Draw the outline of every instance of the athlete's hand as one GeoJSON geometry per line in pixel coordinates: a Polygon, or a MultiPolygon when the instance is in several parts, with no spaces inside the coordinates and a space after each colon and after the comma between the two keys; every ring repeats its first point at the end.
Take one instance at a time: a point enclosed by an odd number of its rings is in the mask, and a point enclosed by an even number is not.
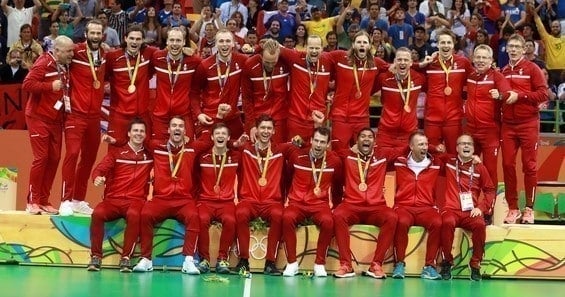
{"type": "Polygon", "coordinates": [[[474,164],[478,164],[482,163],[482,162],[481,158],[477,155],[473,155],[472,158],[473,159],[472,162],[474,164]]]}
{"type": "Polygon", "coordinates": [[[113,137],[107,134],[104,134],[102,137],[102,141],[109,144],[114,144],[116,143],[116,139],[113,137]]]}
{"type": "Polygon", "coordinates": [[[471,210],[470,217],[474,217],[481,216],[483,215],[482,211],[478,208],[474,208],[471,210]]]}
{"type": "Polygon", "coordinates": [[[212,125],[213,123],[213,122],[212,118],[203,113],[202,113],[198,115],[197,118],[200,124],[205,125],[212,125]]]}
{"type": "Polygon", "coordinates": [[[498,90],[496,89],[493,89],[489,90],[489,91],[491,98],[495,99],[496,100],[500,99],[500,94],[498,90]]]}
{"type": "Polygon", "coordinates": [[[436,151],[439,153],[444,153],[446,152],[446,148],[444,144],[441,143],[436,146],[436,151]]]}
{"type": "Polygon", "coordinates": [[[514,91],[509,91],[510,96],[509,97],[506,101],[507,104],[514,104],[518,99],[518,94],[514,91]]]}
{"type": "Polygon", "coordinates": [[[311,114],[311,116],[314,122],[316,128],[322,126],[325,119],[324,113],[321,111],[317,110],[313,110],[311,114]]]}
{"type": "Polygon", "coordinates": [[[257,136],[257,129],[258,128],[254,127],[250,129],[249,138],[250,136],[250,140],[253,144],[254,143],[257,141],[258,134],[257,136]]]}
{"type": "Polygon", "coordinates": [[[231,110],[231,106],[230,105],[225,103],[222,103],[218,105],[218,107],[217,118],[222,119],[228,114],[229,114],[231,110]]]}
{"type": "Polygon", "coordinates": [[[52,83],[52,90],[54,91],[58,91],[62,89],[63,84],[61,80],[54,80],[52,83]]]}
{"type": "Polygon", "coordinates": [[[95,186],[99,186],[104,185],[106,178],[103,176],[97,176],[94,180],[94,184],[95,186]]]}

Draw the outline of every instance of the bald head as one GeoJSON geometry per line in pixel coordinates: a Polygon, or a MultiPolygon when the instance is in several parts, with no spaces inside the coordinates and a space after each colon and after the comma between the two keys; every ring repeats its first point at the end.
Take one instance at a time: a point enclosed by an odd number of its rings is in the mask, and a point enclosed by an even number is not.
{"type": "Polygon", "coordinates": [[[54,50],[53,54],[59,64],[70,64],[71,60],[73,56],[74,43],[68,36],[60,35],[55,39],[54,44],[54,50]]]}

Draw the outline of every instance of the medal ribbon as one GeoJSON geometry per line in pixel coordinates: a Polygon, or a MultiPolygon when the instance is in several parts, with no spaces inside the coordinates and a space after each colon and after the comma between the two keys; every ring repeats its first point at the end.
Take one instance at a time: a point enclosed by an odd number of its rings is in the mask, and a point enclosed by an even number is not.
{"type": "Polygon", "coordinates": [[[440,65],[443,71],[445,72],[446,76],[446,84],[448,88],[449,86],[449,74],[451,70],[451,68],[453,64],[453,56],[451,56],[449,60],[450,61],[450,65],[448,68],[447,66],[443,60],[442,61],[441,57],[438,58],[440,65]]]}
{"type": "Polygon", "coordinates": [[[126,62],[128,70],[128,74],[130,78],[130,86],[134,86],[138,72],[140,61],[141,54],[142,53],[138,52],[135,65],[134,66],[133,71],[133,75],[132,72],[131,65],[129,59],[129,55],[126,50],[125,54],[126,58],[126,62]]]}
{"type": "Polygon", "coordinates": [[[181,59],[179,59],[177,67],[175,72],[172,71],[171,66],[171,59],[168,54],[167,57],[167,66],[169,79],[170,83],[171,93],[173,93],[174,86],[176,83],[177,82],[182,63],[182,56],[181,54],[181,59]]]}
{"type": "Polygon", "coordinates": [[[225,86],[229,77],[230,71],[230,62],[228,62],[226,63],[227,67],[224,75],[225,79],[222,79],[221,67],[220,66],[221,61],[219,60],[218,59],[216,63],[217,67],[218,82],[220,87],[220,97],[221,97],[225,86]]]}
{"type": "Polygon", "coordinates": [[[175,165],[174,158],[174,154],[172,153],[171,144],[169,141],[167,144],[168,155],[171,173],[171,177],[176,179],[176,175],[179,169],[184,153],[184,147],[185,149],[184,142],[179,152],[176,153],[177,159],[177,161],[175,165]]]}
{"type": "Polygon", "coordinates": [[[366,183],[366,179],[368,172],[369,166],[371,162],[371,160],[372,154],[371,154],[365,163],[364,168],[361,163],[362,158],[358,152],[357,157],[357,162],[360,180],[360,183],[366,183]]]}
{"type": "Polygon", "coordinates": [[[91,71],[92,77],[93,75],[94,82],[98,81],[98,78],[96,74],[96,70],[94,65],[94,61],[92,52],[88,46],[86,46],[87,55],[89,64],[89,67],[91,71]]]}
{"type": "Polygon", "coordinates": [[[269,79],[267,79],[267,75],[265,70],[263,67],[262,74],[263,80],[263,84],[265,92],[264,99],[266,99],[267,95],[269,92],[272,81],[273,72],[274,70],[271,72],[269,79]]]}
{"type": "Polygon", "coordinates": [[[309,60],[306,57],[306,61],[309,78],[310,93],[310,97],[314,92],[317,84],[317,80],[319,71],[319,59],[317,60],[316,65],[316,72],[313,76],[311,69],[309,60]]]}
{"type": "Polygon", "coordinates": [[[223,172],[226,160],[227,154],[225,151],[222,155],[219,172],[216,169],[216,164],[217,166],[216,159],[216,155],[213,150],[212,153],[212,158],[214,170],[216,177],[215,187],[218,186],[219,186],[222,174],[223,174],[223,172]]]}
{"type": "Polygon", "coordinates": [[[409,71],[408,76],[407,89],[405,90],[402,87],[402,79],[400,79],[397,75],[396,79],[398,88],[400,92],[401,97],[404,103],[404,106],[408,106],[409,104],[411,89],[412,85],[411,84],[411,76],[409,71]],[[406,91],[406,95],[405,92],[403,91],[406,91]]]}
{"type": "Polygon", "coordinates": [[[317,189],[318,188],[320,188],[321,180],[322,182],[323,170],[325,169],[326,161],[326,152],[324,152],[324,155],[322,161],[321,168],[320,166],[318,177],[316,174],[316,169],[314,159],[313,157],[309,158],[311,159],[311,167],[314,181],[315,181],[317,189]]]}
{"type": "MultiPolygon", "coordinates": [[[[463,192],[461,185],[461,182],[459,174],[460,174],[459,165],[459,159],[457,159],[456,162],[456,181],[460,192],[463,192]]],[[[471,164],[471,166],[469,170],[470,174],[469,187],[469,192],[471,191],[473,179],[474,168],[474,164],[471,164]]]]}
{"type": "Polygon", "coordinates": [[[256,155],[259,167],[259,170],[261,174],[261,178],[266,178],[268,167],[269,162],[272,155],[271,147],[269,144],[268,148],[267,153],[265,158],[262,158],[259,152],[259,149],[257,144],[256,147],[256,155]],[[264,166],[263,164],[262,160],[265,160],[264,166]]]}
{"type": "MultiPolygon", "coordinates": [[[[353,64],[353,71],[356,88],[358,93],[362,92],[361,91],[359,79],[357,66],[355,62],[353,64]]],[[[363,69],[361,79],[363,79],[366,69],[367,61],[364,61],[363,65],[363,69]]]]}

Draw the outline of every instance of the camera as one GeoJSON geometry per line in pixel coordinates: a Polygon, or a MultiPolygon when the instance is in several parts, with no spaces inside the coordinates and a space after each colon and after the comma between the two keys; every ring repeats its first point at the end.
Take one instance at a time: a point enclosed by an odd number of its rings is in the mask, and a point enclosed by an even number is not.
{"type": "Polygon", "coordinates": [[[69,3],[61,3],[60,6],[61,9],[64,10],[69,10],[71,6],[71,4],[69,3]]]}

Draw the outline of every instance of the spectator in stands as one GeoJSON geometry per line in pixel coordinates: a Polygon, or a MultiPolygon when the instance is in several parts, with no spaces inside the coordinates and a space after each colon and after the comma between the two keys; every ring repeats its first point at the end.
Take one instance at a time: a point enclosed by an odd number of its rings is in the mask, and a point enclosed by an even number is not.
{"type": "Polygon", "coordinates": [[[563,50],[563,46],[565,43],[565,36],[561,36],[561,26],[559,21],[555,20],[550,23],[550,33],[547,32],[540,18],[537,14],[534,14],[534,19],[539,33],[545,49],[545,54],[548,72],[549,72],[552,83],[558,83],[562,71],[565,70],[565,50],[563,50]]]}
{"type": "Polygon", "coordinates": [[[90,228],[91,252],[91,258],[87,268],[88,271],[100,271],[103,255],[104,223],[124,218],[126,223],[123,246],[119,266],[120,272],[131,272],[131,265],[130,258],[133,254],[135,246],[139,236],[141,213],[149,192],[150,174],[153,167],[152,156],[143,144],[146,138],[145,123],[142,119],[133,119],[129,126],[128,133],[129,142],[118,150],[111,150],[97,166],[92,173],[93,182],[96,187],[104,186],[103,200],[96,206],[92,214],[90,228]]]}
{"type": "Polygon", "coordinates": [[[7,59],[7,64],[0,65],[0,84],[9,84],[22,83],[24,79],[27,75],[29,70],[23,67],[22,55],[23,55],[22,51],[17,48],[12,48],[8,54],[7,59]]]}
{"type": "Polygon", "coordinates": [[[182,13],[182,7],[180,3],[174,3],[173,6],[172,14],[168,16],[168,18],[163,22],[162,27],[162,36],[166,36],[166,32],[171,28],[176,27],[183,27],[187,28],[190,26],[190,22],[182,13]]]}
{"type": "Polygon", "coordinates": [[[320,229],[317,245],[313,271],[315,277],[326,277],[327,273],[325,269],[326,254],[334,232],[334,223],[329,203],[329,191],[332,195],[331,199],[334,207],[341,201],[342,191],[341,185],[342,167],[341,160],[335,152],[327,149],[330,142],[330,129],[325,127],[316,128],[311,140],[311,147],[300,150],[294,151],[288,159],[289,167],[292,172],[292,178],[290,191],[288,195],[288,205],[284,211],[282,223],[283,237],[286,247],[288,263],[282,276],[292,277],[299,273],[299,266],[296,253],[296,226],[307,217],[312,217],[313,221],[320,229]]]}
{"type": "Polygon", "coordinates": [[[368,30],[376,26],[385,32],[387,32],[389,27],[388,22],[380,17],[380,11],[381,9],[378,3],[371,3],[368,9],[369,11],[369,15],[361,20],[360,27],[361,29],[368,30]]]}
{"type": "Polygon", "coordinates": [[[425,56],[429,56],[438,49],[433,47],[429,44],[425,28],[422,26],[418,26],[414,28],[414,40],[410,48],[415,50],[417,51],[420,58],[422,60],[425,56]]]}
{"type": "Polygon", "coordinates": [[[269,37],[269,38],[277,40],[280,44],[284,43],[284,36],[280,32],[280,23],[277,19],[273,19],[270,23],[268,30],[264,35],[265,36],[269,37]]]}
{"type": "Polygon", "coordinates": [[[43,52],[43,48],[39,42],[32,38],[32,27],[28,24],[23,24],[20,30],[20,37],[15,43],[11,45],[10,49],[14,48],[16,49],[20,49],[23,53],[22,59],[24,67],[31,70],[32,65],[43,52]]]}
{"type": "Polygon", "coordinates": [[[391,24],[388,30],[388,35],[392,45],[396,49],[403,47],[409,47],[413,42],[414,34],[412,26],[404,22],[405,14],[404,10],[402,8],[398,8],[391,17],[391,24]]]}
{"type": "MultiPolygon", "coordinates": [[[[102,1],[94,0],[77,0],[76,4],[71,4],[69,11],[69,15],[74,24],[74,34],[72,38],[74,42],[81,42],[85,40],[84,34],[87,22],[94,18],[99,12],[102,5],[102,1]],[[75,18],[79,18],[79,22],[75,22],[75,18]]],[[[121,38],[124,35],[120,35],[121,38]]]]}
{"type": "Polygon", "coordinates": [[[251,29],[252,30],[248,30],[247,35],[245,39],[245,43],[249,45],[253,48],[258,44],[258,38],[257,33],[255,30],[251,29]]]}
{"type": "Polygon", "coordinates": [[[501,68],[505,67],[508,63],[509,61],[508,54],[506,50],[506,49],[508,38],[514,34],[515,30],[511,25],[505,25],[499,35],[497,46],[498,49],[496,57],[497,67],[501,68]]]}
{"type": "Polygon", "coordinates": [[[481,281],[480,265],[483,258],[486,236],[485,214],[489,213],[496,196],[496,188],[491,180],[487,169],[482,163],[475,164],[474,158],[473,137],[464,134],[457,139],[457,157],[451,158],[446,162],[445,170],[446,180],[446,190],[445,197],[446,201],[441,214],[442,223],[441,228],[441,244],[444,259],[442,263],[440,274],[444,280],[452,279],[451,268],[454,264],[452,252],[455,228],[459,227],[472,232],[472,242],[473,250],[469,265],[471,272],[470,279],[474,281],[481,281]]]}
{"type": "Polygon", "coordinates": [[[450,27],[453,32],[459,37],[463,37],[467,34],[466,25],[469,21],[471,16],[466,3],[464,3],[464,0],[454,0],[453,5],[446,15],[450,23],[450,27]]]}
{"type": "Polygon", "coordinates": [[[135,5],[127,9],[126,12],[128,19],[128,23],[133,23],[138,24],[140,25],[144,23],[148,13],[148,9],[145,6],[145,0],[135,0],[135,5]]]}
{"type": "Polygon", "coordinates": [[[158,47],[160,47],[162,40],[162,30],[157,18],[156,11],[154,7],[147,8],[147,13],[144,22],[142,23],[142,27],[144,31],[145,37],[144,42],[148,45],[158,47]]]}
{"type": "Polygon", "coordinates": [[[259,12],[258,1],[260,0],[249,0],[249,2],[247,6],[248,10],[247,23],[246,21],[245,25],[250,31],[251,29],[256,30],[257,28],[259,19],[258,18],[259,12]]]}
{"type": "Polygon", "coordinates": [[[431,16],[427,18],[426,27],[429,33],[429,42],[432,47],[438,47],[438,34],[441,32],[446,30],[450,25],[448,21],[443,14],[436,14],[438,15],[431,16]]]}
{"type": "MultiPolygon", "coordinates": [[[[465,41],[466,45],[465,50],[468,56],[472,56],[472,52],[475,46],[478,44],[477,39],[480,31],[486,32],[483,27],[483,22],[482,17],[477,13],[473,13],[470,18],[470,21],[465,23],[466,27],[465,41]]],[[[487,31],[486,36],[486,44],[490,45],[490,39],[487,31]]]]}
{"type": "Polygon", "coordinates": [[[533,63],[523,58],[525,41],[521,36],[515,34],[510,37],[506,46],[510,60],[508,65],[501,71],[510,82],[512,89],[518,93],[517,99],[504,102],[502,110],[502,118],[501,141],[505,190],[505,197],[508,203],[509,211],[503,222],[513,224],[520,218],[523,223],[534,224],[533,206],[537,183],[537,154],[539,134],[539,105],[545,102],[548,98],[546,81],[539,67],[533,63]],[[516,159],[518,149],[521,149],[525,193],[526,199],[526,207],[523,214],[518,210],[518,195],[516,171],[516,159]]]}
{"type": "Polygon", "coordinates": [[[108,17],[105,12],[101,11],[97,14],[97,18],[103,25],[103,46],[107,51],[111,49],[116,49],[120,47],[122,42],[123,36],[119,36],[116,30],[108,26],[108,17]]]}
{"type": "Polygon", "coordinates": [[[210,48],[213,54],[217,53],[217,49],[215,41],[215,37],[218,30],[217,29],[213,22],[212,22],[205,24],[205,34],[200,40],[198,44],[198,48],[201,53],[204,48],[210,48]]]}
{"type": "Polygon", "coordinates": [[[301,21],[305,21],[313,19],[312,18],[312,8],[316,6],[317,5],[313,5],[312,0],[307,2],[307,0],[297,0],[294,5],[289,6],[289,10],[291,13],[295,13],[296,15],[300,17],[301,21]]]}
{"type": "Polygon", "coordinates": [[[545,62],[538,57],[535,53],[535,41],[530,39],[526,39],[525,46],[525,52],[524,57],[530,61],[534,62],[534,63],[540,67],[540,69],[546,69],[546,67],[545,62]]]}
{"type": "Polygon", "coordinates": [[[8,0],[1,0],[0,5],[3,11],[7,18],[7,47],[10,48],[19,38],[21,34],[21,29],[24,24],[30,25],[30,35],[31,33],[31,27],[33,15],[38,12],[41,5],[40,0],[34,0],[34,6],[27,8],[24,7],[25,0],[14,0],[14,7],[8,5],[8,0]]]}
{"type": "Polygon", "coordinates": [[[0,13],[0,65],[5,63],[7,58],[7,51],[6,36],[4,31],[5,27],[5,25],[3,25],[5,19],[3,19],[4,15],[0,13]]]}
{"type": "MultiPolygon", "coordinates": [[[[319,7],[313,7],[311,11],[312,11],[312,18],[310,21],[306,21],[302,22],[306,27],[306,31],[308,35],[324,36],[329,32],[333,30],[333,28],[336,24],[338,17],[322,18],[322,13],[319,7]]],[[[326,44],[325,40],[323,40],[324,47],[326,44]]],[[[304,8],[300,7],[298,11],[304,8]]]]}
{"type": "Polygon", "coordinates": [[[76,16],[71,23],[69,20],[69,12],[70,6],[59,5],[51,16],[51,21],[54,22],[58,21],[59,25],[59,30],[58,35],[63,35],[73,39],[74,34],[75,26],[81,21],[83,16],[81,11],[80,6],[76,6],[76,16]]]}
{"type": "Polygon", "coordinates": [[[72,61],[74,44],[67,36],[60,36],[56,39],[54,52],[42,54],[24,80],[22,88],[30,92],[26,110],[26,121],[30,137],[31,146],[34,158],[31,165],[27,212],[31,214],[57,214],[58,210],[50,204],[49,200],[51,188],[56,174],[61,154],[62,138],[62,129],[64,113],[70,103],[69,94],[69,79],[68,66],[72,61]]]}
{"type": "Polygon", "coordinates": [[[295,39],[295,46],[296,50],[301,51],[306,51],[306,45],[308,37],[308,35],[306,27],[304,24],[299,24],[294,35],[295,39]]]}
{"type": "MultiPolygon", "coordinates": [[[[296,42],[296,40],[294,36],[286,36],[282,45],[286,48],[293,50],[296,50],[295,46],[296,42]]],[[[270,37],[269,39],[271,39],[270,37]]]]}
{"type": "Polygon", "coordinates": [[[337,34],[333,31],[331,31],[325,36],[327,44],[324,48],[324,52],[328,52],[340,49],[344,50],[346,49],[340,48],[338,47],[338,43],[337,34]]]}
{"type": "Polygon", "coordinates": [[[391,46],[391,44],[387,42],[383,39],[383,34],[384,36],[382,29],[375,27],[372,32],[371,37],[372,35],[371,42],[371,52],[376,56],[378,50],[381,49],[383,50],[383,59],[386,60],[391,57],[394,53],[395,49],[391,46]]]}
{"type": "Polygon", "coordinates": [[[517,28],[525,24],[526,20],[526,15],[525,6],[517,0],[508,0],[501,8],[503,15],[509,17],[509,23],[513,26],[511,27],[517,28]]]}
{"type": "Polygon", "coordinates": [[[172,15],[173,7],[174,0],[163,0],[163,6],[164,6],[158,13],[158,19],[161,26],[165,26],[165,21],[172,15]]]}
{"type": "Polygon", "coordinates": [[[407,2],[407,6],[408,8],[405,14],[405,18],[404,21],[408,24],[414,26],[412,27],[423,26],[425,25],[425,19],[426,17],[422,12],[418,11],[418,0],[408,0],[407,2]]]}
{"type": "Polygon", "coordinates": [[[550,132],[548,133],[556,132],[556,127],[555,123],[541,123],[541,121],[547,121],[552,122],[556,120],[556,106],[560,103],[558,96],[558,90],[556,85],[551,83],[549,79],[549,75],[547,69],[540,67],[548,84],[548,102],[540,104],[540,132],[550,132]]]}
{"type": "Polygon", "coordinates": [[[434,16],[439,14],[443,15],[447,14],[444,6],[440,1],[434,0],[425,0],[420,3],[419,7],[419,11],[427,17],[429,17],[434,16]]]}
{"type": "Polygon", "coordinates": [[[352,41],[354,36],[359,32],[360,28],[359,23],[352,21],[356,16],[356,11],[350,7],[348,7],[340,15],[336,23],[336,32],[338,36],[338,46],[341,48],[347,49],[351,47],[352,41]]]}
{"type": "Polygon", "coordinates": [[[200,15],[202,16],[191,26],[190,31],[190,39],[194,42],[198,44],[201,40],[206,34],[205,30],[207,24],[212,23],[217,29],[221,23],[219,19],[220,13],[212,13],[211,6],[205,5],[207,6],[203,6],[200,15]]]}
{"type": "Polygon", "coordinates": [[[59,24],[56,22],[52,22],[50,26],[49,25],[50,34],[46,36],[43,38],[42,47],[44,51],[53,51],[54,45],[54,41],[58,35],[59,29],[59,24]]]}
{"type": "Polygon", "coordinates": [[[242,26],[247,23],[248,11],[247,7],[238,0],[231,0],[226,2],[225,2],[220,5],[219,8],[221,12],[221,16],[220,18],[223,23],[227,23],[228,19],[231,19],[233,14],[238,11],[241,14],[242,20],[239,21],[238,25],[241,24],[242,26]]]}
{"type": "MultiPolygon", "coordinates": [[[[38,35],[38,39],[41,40],[46,36],[50,35],[50,27],[52,23],[52,16],[59,6],[65,2],[62,0],[50,0],[48,1],[40,1],[41,5],[40,17],[38,29],[39,30],[38,35]]],[[[70,7],[69,2],[63,5],[65,5],[70,7]]]]}
{"type": "MultiPolygon", "coordinates": [[[[267,20],[266,24],[270,24],[274,20],[278,20],[280,25],[281,23],[280,32],[282,36],[289,36],[294,34],[299,23],[300,19],[298,20],[296,19],[296,15],[289,12],[289,4],[288,0],[278,0],[277,5],[277,10],[270,13],[269,12],[265,12],[264,20],[267,20]]],[[[269,25],[266,26],[269,27],[269,25]]]]}
{"type": "Polygon", "coordinates": [[[375,278],[385,278],[386,276],[382,268],[387,250],[393,242],[396,225],[398,219],[395,211],[387,206],[384,194],[385,176],[389,162],[394,161],[397,157],[392,150],[385,150],[375,146],[375,136],[373,130],[368,127],[360,130],[356,138],[356,144],[351,148],[347,148],[338,152],[342,160],[344,171],[344,190],[343,201],[335,209],[333,213],[335,235],[339,251],[340,267],[334,276],[340,278],[352,277],[356,275],[351,264],[352,260],[350,244],[350,236],[349,229],[352,224],[371,224],[379,227],[379,231],[376,248],[372,258],[370,266],[365,275],[375,278]]]}
{"type": "Polygon", "coordinates": [[[109,5],[111,9],[108,18],[108,26],[116,30],[119,36],[125,36],[128,24],[128,17],[127,13],[123,9],[123,4],[125,0],[109,0],[109,5]]]}
{"type": "Polygon", "coordinates": [[[534,28],[532,24],[528,23],[526,23],[520,28],[520,32],[526,41],[531,40],[533,41],[535,46],[534,49],[534,54],[537,56],[543,56],[543,47],[540,47],[540,45],[541,41],[536,39],[534,36],[534,28]]]}
{"type": "Polygon", "coordinates": [[[397,158],[394,164],[396,171],[396,192],[394,200],[394,209],[398,216],[398,220],[395,233],[394,243],[395,259],[396,263],[393,272],[393,278],[404,278],[406,249],[408,244],[408,232],[410,227],[415,225],[424,227],[428,234],[426,246],[425,265],[422,270],[421,278],[437,280],[441,278],[435,268],[437,253],[440,247],[441,217],[436,205],[435,184],[440,171],[441,162],[437,159],[428,154],[428,139],[422,132],[413,132],[409,138],[410,153],[406,156],[397,158]]]}
{"type": "Polygon", "coordinates": [[[235,31],[232,31],[236,36],[242,39],[244,39],[247,33],[248,29],[244,26],[245,24],[242,19],[243,19],[243,16],[241,12],[237,11],[236,11],[231,15],[230,20],[235,20],[236,22],[235,31]]]}

